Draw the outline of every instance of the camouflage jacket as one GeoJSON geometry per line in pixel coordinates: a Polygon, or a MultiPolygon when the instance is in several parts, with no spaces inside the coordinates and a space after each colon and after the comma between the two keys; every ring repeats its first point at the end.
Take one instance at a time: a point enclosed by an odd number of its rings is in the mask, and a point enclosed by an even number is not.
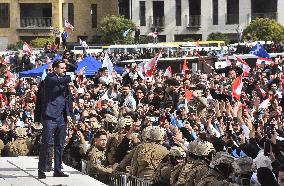
{"type": "Polygon", "coordinates": [[[90,175],[91,176],[97,178],[107,176],[111,173],[112,173],[112,168],[109,167],[110,164],[108,163],[106,155],[106,150],[100,150],[96,147],[93,147],[93,148],[90,153],[90,156],[88,164],[88,171],[90,175]]]}
{"type": "Polygon", "coordinates": [[[169,153],[167,149],[163,146],[155,143],[144,143],[135,151],[131,161],[131,168],[130,173],[135,176],[141,178],[145,178],[152,179],[152,177],[154,173],[154,171],[158,166],[164,157],[169,153]]]}
{"type": "Polygon", "coordinates": [[[183,167],[183,168],[180,173],[179,176],[176,186],[186,185],[187,186],[195,186],[199,181],[204,174],[208,170],[209,166],[208,165],[205,161],[201,160],[197,160],[189,162],[183,167]]]}
{"type": "Polygon", "coordinates": [[[196,185],[197,186],[227,186],[231,186],[235,184],[226,181],[224,177],[216,171],[214,169],[210,168],[207,172],[203,172],[203,176],[196,185]]]}

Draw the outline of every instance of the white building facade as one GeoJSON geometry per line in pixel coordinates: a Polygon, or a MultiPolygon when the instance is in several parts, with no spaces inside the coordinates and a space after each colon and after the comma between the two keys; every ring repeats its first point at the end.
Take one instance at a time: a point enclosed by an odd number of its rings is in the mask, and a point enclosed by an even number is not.
{"type": "Polygon", "coordinates": [[[159,41],[165,41],[169,42],[176,41],[184,41],[189,39],[198,40],[206,40],[208,35],[213,32],[220,32],[228,35],[230,39],[238,40],[238,27],[243,29],[249,25],[250,21],[258,17],[267,17],[275,19],[280,23],[284,25],[284,0],[143,0],[129,0],[130,14],[130,18],[136,25],[140,27],[140,31],[141,35],[146,35],[150,32],[154,31],[158,31],[159,35],[159,41]]]}

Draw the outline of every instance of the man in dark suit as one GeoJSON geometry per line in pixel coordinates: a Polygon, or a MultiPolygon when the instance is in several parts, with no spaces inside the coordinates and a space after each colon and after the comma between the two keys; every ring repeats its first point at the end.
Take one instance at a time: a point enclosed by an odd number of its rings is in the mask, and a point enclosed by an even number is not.
{"type": "MultiPolygon", "coordinates": [[[[63,61],[59,60],[52,64],[53,69],[53,73],[49,73],[46,77],[44,81],[41,119],[43,124],[42,140],[40,149],[38,169],[38,178],[42,179],[46,178],[45,172],[49,159],[51,151],[50,152],[50,147],[54,145],[54,177],[68,177],[68,175],[63,173],[61,169],[62,158],[67,128],[67,123],[71,122],[73,114],[72,109],[72,96],[68,88],[68,84],[75,79],[75,76],[65,76],[66,69],[66,65],[63,61]]],[[[83,67],[77,75],[83,75],[85,69],[83,67]]]]}

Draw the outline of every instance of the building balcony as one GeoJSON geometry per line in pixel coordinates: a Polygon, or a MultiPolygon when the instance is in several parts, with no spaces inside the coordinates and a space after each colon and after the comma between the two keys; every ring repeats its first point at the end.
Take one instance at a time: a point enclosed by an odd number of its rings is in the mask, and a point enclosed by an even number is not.
{"type": "Polygon", "coordinates": [[[49,31],[53,30],[52,23],[52,17],[22,17],[24,18],[20,18],[20,26],[16,29],[19,30],[36,30],[49,31]]]}
{"type": "Polygon", "coordinates": [[[201,26],[201,15],[192,15],[188,16],[186,15],[185,21],[186,19],[186,24],[187,28],[200,28],[201,26]]]}
{"type": "Polygon", "coordinates": [[[266,13],[252,13],[252,15],[251,19],[254,20],[257,18],[266,18],[273,19],[277,21],[277,12],[270,12],[266,13]]]}
{"type": "Polygon", "coordinates": [[[239,24],[239,14],[226,14],[226,24],[239,24]]]}
{"type": "Polygon", "coordinates": [[[164,15],[163,17],[153,17],[151,16],[149,17],[150,21],[150,25],[151,29],[156,30],[154,29],[159,30],[163,30],[165,27],[165,19],[164,15]]]}

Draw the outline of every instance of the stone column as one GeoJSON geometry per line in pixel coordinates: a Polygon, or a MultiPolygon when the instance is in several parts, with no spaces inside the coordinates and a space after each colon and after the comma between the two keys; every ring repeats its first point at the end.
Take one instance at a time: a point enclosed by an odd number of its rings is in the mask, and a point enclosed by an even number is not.
{"type": "Polygon", "coordinates": [[[63,27],[62,18],[62,1],[60,0],[52,0],[52,27],[55,28],[59,28],[62,32],[63,27]]]}

